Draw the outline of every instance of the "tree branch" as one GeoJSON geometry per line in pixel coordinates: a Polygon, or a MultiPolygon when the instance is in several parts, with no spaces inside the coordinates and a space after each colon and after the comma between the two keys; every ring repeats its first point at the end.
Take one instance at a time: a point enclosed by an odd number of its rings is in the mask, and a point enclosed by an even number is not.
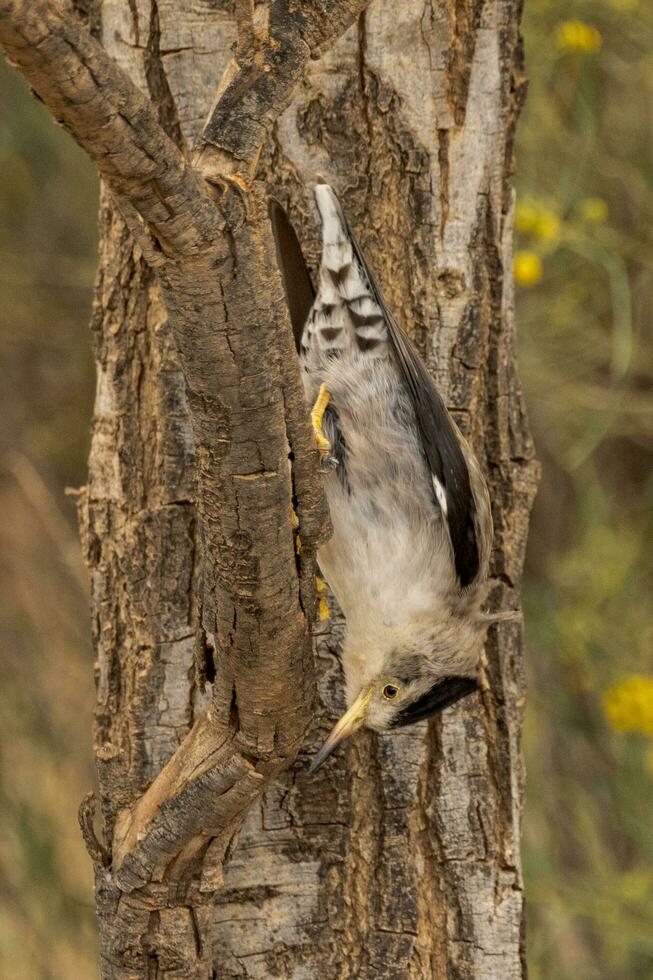
{"type": "Polygon", "coordinates": [[[239,43],[235,58],[228,65],[196,150],[196,164],[207,179],[215,179],[230,174],[246,183],[253,175],[260,151],[276,119],[290,103],[296,86],[302,78],[307,61],[317,57],[346,31],[368,4],[370,0],[319,0],[310,4],[301,4],[288,0],[274,0],[268,5],[259,7],[248,17],[249,0],[239,0],[239,43]]]}

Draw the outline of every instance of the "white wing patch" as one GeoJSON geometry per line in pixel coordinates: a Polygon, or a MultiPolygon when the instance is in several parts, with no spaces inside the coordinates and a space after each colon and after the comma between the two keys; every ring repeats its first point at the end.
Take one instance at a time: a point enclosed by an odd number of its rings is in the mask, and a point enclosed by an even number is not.
{"type": "Polygon", "coordinates": [[[432,473],[432,480],[437,500],[444,516],[446,519],[448,511],[445,488],[436,476],[432,473]]]}

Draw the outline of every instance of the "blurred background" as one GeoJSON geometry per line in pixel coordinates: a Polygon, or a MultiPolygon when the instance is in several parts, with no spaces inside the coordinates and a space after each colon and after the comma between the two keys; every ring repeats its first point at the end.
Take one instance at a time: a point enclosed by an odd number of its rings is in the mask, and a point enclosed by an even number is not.
{"type": "MultiPolygon", "coordinates": [[[[525,586],[529,691],[524,744],[528,771],[524,851],[528,920],[528,956],[532,980],[652,980],[653,964],[653,436],[653,6],[648,0],[529,0],[523,19],[530,93],[518,130],[516,187],[518,196],[516,258],[520,368],[544,475],[533,518],[525,586]]],[[[84,484],[93,380],[88,322],[95,265],[97,189],[93,168],[9,69],[0,63],[0,679],[0,812],[0,977],[91,980],[97,975],[91,869],[77,830],[76,805],[92,783],[91,718],[94,697],[86,588],[69,489],[84,484]]]]}

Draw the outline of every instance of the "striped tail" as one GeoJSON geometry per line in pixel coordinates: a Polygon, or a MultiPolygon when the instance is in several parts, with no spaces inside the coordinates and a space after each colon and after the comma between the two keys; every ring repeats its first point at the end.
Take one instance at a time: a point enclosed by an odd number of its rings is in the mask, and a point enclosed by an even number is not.
{"type": "Polygon", "coordinates": [[[355,253],[346,219],[336,194],[328,184],[321,183],[316,185],[314,193],[322,224],[322,255],[319,273],[318,293],[306,328],[302,352],[306,357],[309,353],[333,358],[362,353],[387,354],[388,332],[382,309],[374,298],[368,278],[355,253]]]}

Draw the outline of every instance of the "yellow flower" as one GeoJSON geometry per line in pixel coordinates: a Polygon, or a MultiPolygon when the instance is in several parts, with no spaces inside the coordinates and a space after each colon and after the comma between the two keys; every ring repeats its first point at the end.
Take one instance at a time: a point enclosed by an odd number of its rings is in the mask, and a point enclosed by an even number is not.
{"type": "Polygon", "coordinates": [[[528,250],[521,250],[516,253],[514,260],[514,275],[517,282],[524,287],[531,287],[536,285],[542,280],[543,272],[541,259],[535,252],[528,250]]]}
{"type": "Polygon", "coordinates": [[[633,675],[614,685],[605,692],[603,699],[604,711],[611,726],[615,732],[637,732],[653,737],[653,677],[638,675],[633,675]]]}
{"type": "Polygon", "coordinates": [[[587,53],[594,53],[599,51],[602,45],[602,36],[598,29],[580,20],[565,20],[558,24],[555,34],[557,45],[562,51],[573,51],[587,53]]]}
{"type": "Polygon", "coordinates": [[[524,233],[529,233],[534,231],[537,226],[540,212],[538,206],[531,202],[526,201],[517,205],[515,215],[515,226],[518,231],[524,233]]]}
{"type": "Polygon", "coordinates": [[[515,217],[515,227],[520,233],[530,234],[543,241],[550,241],[558,236],[560,229],[560,219],[552,210],[532,201],[527,201],[517,206],[515,217]]]}
{"type": "Polygon", "coordinates": [[[596,197],[592,197],[584,200],[581,205],[581,216],[588,222],[598,224],[605,222],[608,217],[608,208],[607,204],[603,199],[596,197]]]}
{"type": "Polygon", "coordinates": [[[558,236],[560,229],[560,220],[554,212],[543,209],[540,213],[538,221],[536,225],[535,232],[536,236],[544,241],[550,241],[558,236]]]}

